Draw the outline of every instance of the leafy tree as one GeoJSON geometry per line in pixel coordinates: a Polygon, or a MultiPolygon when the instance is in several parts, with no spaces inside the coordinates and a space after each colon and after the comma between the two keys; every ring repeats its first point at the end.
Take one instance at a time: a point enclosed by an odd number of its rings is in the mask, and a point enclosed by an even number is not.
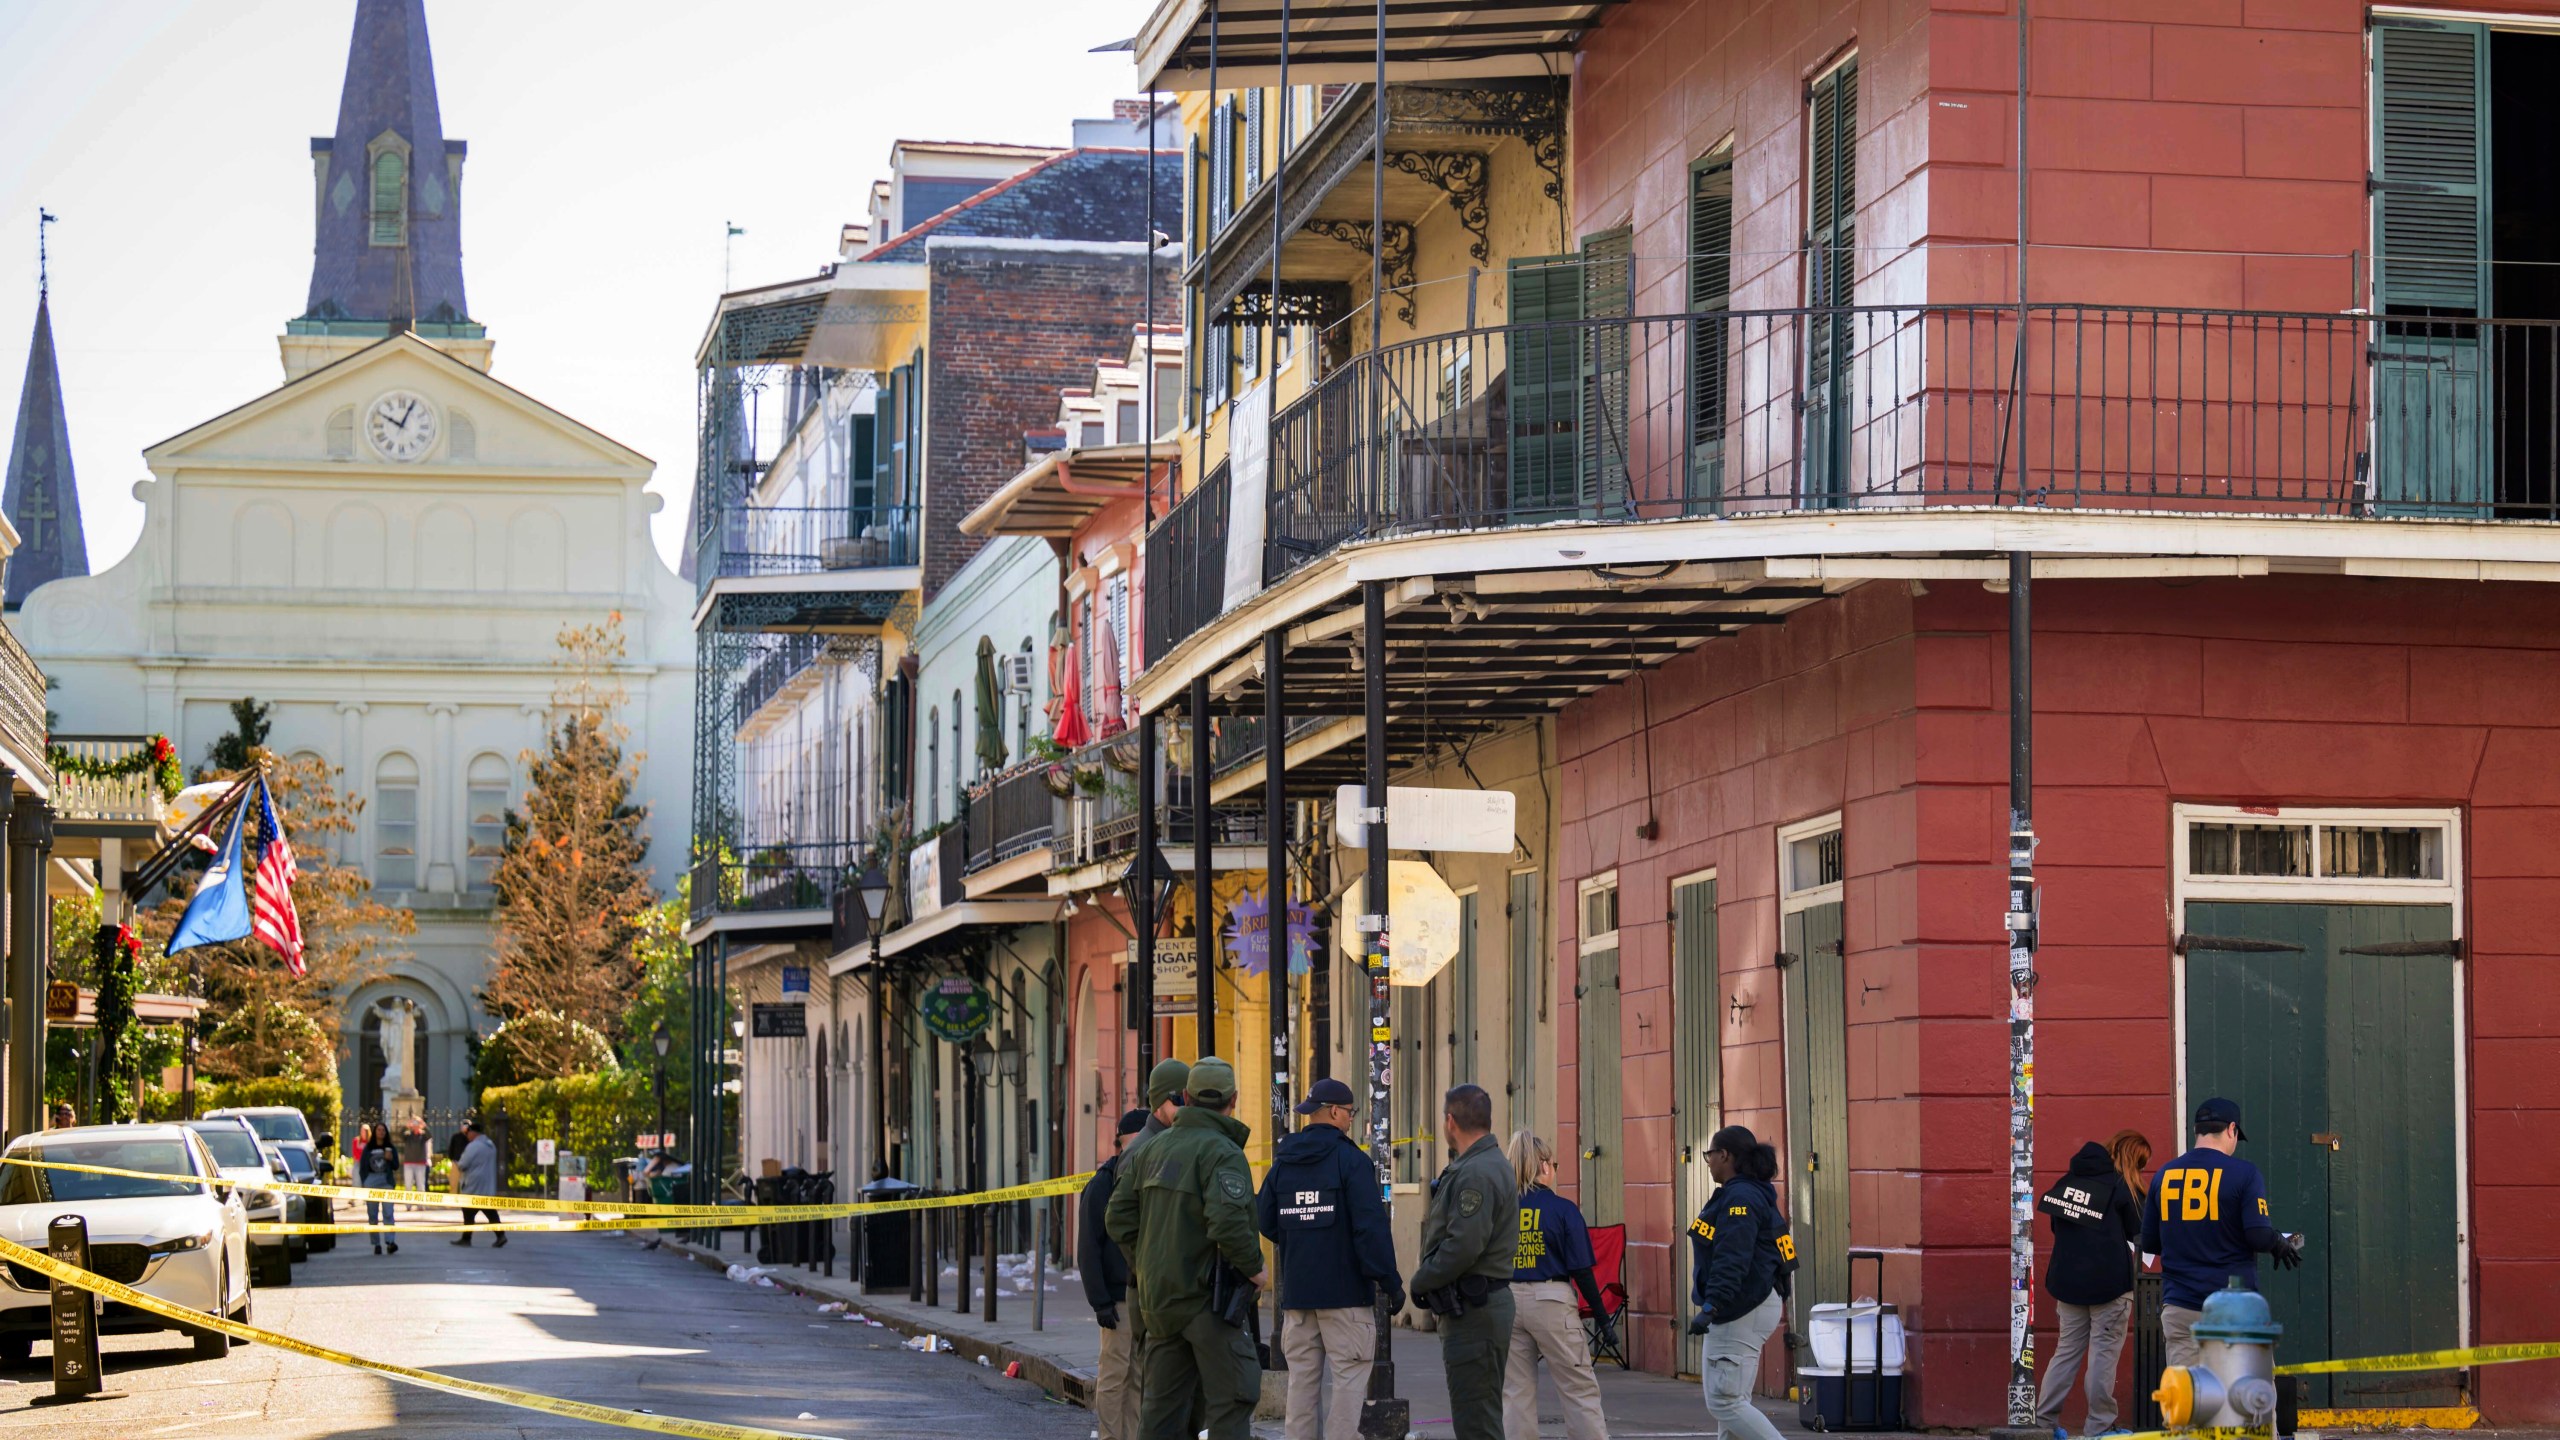
{"type": "Polygon", "coordinates": [[[485,1039],[474,1061],[473,1080],[474,1091],[529,1082],[618,1069],[612,1045],[594,1028],[554,1011],[530,1011],[508,1019],[485,1039]]]}
{"type": "MultiPolygon", "coordinates": [[[[653,1042],[654,1029],[663,1022],[671,1039],[665,1066],[670,1115],[687,1114],[690,1103],[692,1037],[692,951],[682,938],[688,922],[690,876],[678,879],[676,894],[641,914],[636,923],[636,951],[641,964],[641,978],[622,1017],[620,1049],[624,1068],[646,1075],[658,1063],[653,1042]]],[[[717,1025],[724,1035],[735,1008],[723,995],[717,1025]]]]}
{"type": "Polygon", "coordinates": [[[609,1036],[620,1030],[624,1008],[640,978],[637,920],[658,900],[646,866],[645,807],[633,802],[639,756],[625,754],[626,729],[617,718],[626,697],[614,675],[626,652],[619,613],[598,625],[564,628],[558,637],[564,676],[554,698],[555,717],[544,752],[524,754],[530,784],[521,810],[508,813],[503,849],[495,867],[497,963],[483,997],[491,1011],[507,1019],[552,1011],[609,1036]]]}
{"type": "Polygon", "coordinates": [[[245,696],[229,704],[234,728],[214,742],[209,751],[209,766],[203,777],[235,776],[248,770],[254,762],[254,756],[263,746],[271,728],[272,706],[245,696]]]}

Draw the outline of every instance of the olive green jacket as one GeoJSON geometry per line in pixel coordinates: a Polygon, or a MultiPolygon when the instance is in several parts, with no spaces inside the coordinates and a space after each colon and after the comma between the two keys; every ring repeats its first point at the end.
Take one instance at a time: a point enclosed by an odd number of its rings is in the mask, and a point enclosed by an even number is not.
{"type": "Polygon", "coordinates": [[[1422,1256],[1409,1285],[1415,1295],[1442,1289],[1471,1274],[1509,1281],[1515,1268],[1519,1210],[1516,1171],[1490,1134],[1479,1138],[1435,1179],[1421,1231],[1422,1256]]]}
{"type": "Polygon", "coordinates": [[[1184,1108],[1171,1125],[1124,1159],[1105,1217],[1105,1231],[1127,1254],[1134,1277],[1132,1296],[1149,1334],[1175,1334],[1200,1314],[1209,1301],[1213,1262],[1222,1258],[1242,1276],[1258,1275],[1264,1267],[1250,1171],[1241,1145],[1251,1133],[1245,1124],[1202,1107],[1184,1108]]]}

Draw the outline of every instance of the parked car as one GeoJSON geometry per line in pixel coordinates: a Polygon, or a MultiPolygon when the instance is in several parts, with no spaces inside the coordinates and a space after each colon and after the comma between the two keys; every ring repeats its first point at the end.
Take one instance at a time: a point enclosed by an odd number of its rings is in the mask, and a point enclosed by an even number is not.
{"type": "MultiPolygon", "coordinates": [[[[207,1111],[207,1118],[238,1117],[248,1122],[262,1140],[281,1142],[298,1142],[311,1147],[315,1154],[325,1157],[331,1149],[331,1137],[315,1133],[302,1111],[290,1106],[257,1106],[253,1107],[227,1107],[207,1111]]],[[[331,1168],[325,1158],[317,1166],[324,1175],[331,1168]]]]}
{"type": "MultiPolygon", "coordinates": [[[[282,1140],[271,1142],[287,1164],[290,1180],[304,1184],[324,1183],[319,1153],[311,1143],[302,1141],[282,1140]]],[[[305,1223],[324,1224],[334,1220],[334,1205],[330,1200],[316,1197],[303,1197],[305,1223]]],[[[307,1245],[310,1252],[322,1252],[335,1249],[336,1237],[332,1235],[308,1236],[307,1245]]]]}
{"type": "MultiPolygon", "coordinates": [[[[249,1323],[252,1306],[246,1211],[239,1198],[207,1180],[147,1179],[0,1165],[0,1235],[26,1248],[44,1249],[55,1216],[76,1213],[87,1220],[93,1271],[186,1309],[249,1323]]],[[[181,1176],[216,1177],[221,1169],[201,1137],[180,1124],[76,1127],[21,1135],[6,1147],[7,1156],[181,1176]]],[[[50,1326],[50,1283],[36,1272],[11,1262],[0,1276],[0,1362],[23,1366],[50,1326]]],[[[193,1336],[197,1358],[220,1358],[231,1344],[223,1332],[195,1329],[116,1302],[103,1308],[102,1330],[121,1334],[176,1329],[193,1336]]]]}
{"type": "MultiPolygon", "coordinates": [[[[245,1182],[235,1188],[250,1224],[286,1222],[290,1197],[258,1183],[279,1178],[270,1157],[246,1120],[236,1115],[182,1122],[202,1139],[225,1177],[245,1182]]],[[[251,1234],[251,1282],[271,1286],[291,1284],[290,1243],[294,1236],[251,1234]]]]}
{"type": "MultiPolygon", "coordinates": [[[[287,1222],[298,1224],[311,1222],[322,1202],[315,1198],[285,1192],[283,1196],[287,1222]]],[[[260,1151],[278,1181],[294,1182],[293,1170],[275,1142],[261,1140],[260,1151]]],[[[286,1249],[289,1263],[298,1264],[305,1260],[309,1252],[309,1237],[296,1235],[288,1237],[286,1249]]]]}

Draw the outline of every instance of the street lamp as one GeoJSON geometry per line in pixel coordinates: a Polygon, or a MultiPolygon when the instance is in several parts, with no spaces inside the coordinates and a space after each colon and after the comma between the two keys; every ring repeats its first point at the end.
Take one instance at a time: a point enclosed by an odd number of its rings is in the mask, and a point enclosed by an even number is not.
{"type": "Polygon", "coordinates": [[[890,890],[890,878],[877,861],[866,866],[854,881],[866,918],[866,929],[871,947],[870,989],[874,1010],[869,1027],[871,1046],[868,1083],[874,1109],[875,1133],[873,1161],[878,1173],[885,1175],[887,1098],[883,1081],[885,1042],[885,995],[881,978],[880,925],[890,890]]]}
{"type": "Polygon", "coordinates": [[[663,1154],[667,1148],[667,1110],[665,1060],[671,1050],[672,1037],[662,1018],[654,1027],[650,1037],[656,1060],[653,1065],[653,1080],[657,1109],[657,1136],[659,1150],[663,1154]]]}

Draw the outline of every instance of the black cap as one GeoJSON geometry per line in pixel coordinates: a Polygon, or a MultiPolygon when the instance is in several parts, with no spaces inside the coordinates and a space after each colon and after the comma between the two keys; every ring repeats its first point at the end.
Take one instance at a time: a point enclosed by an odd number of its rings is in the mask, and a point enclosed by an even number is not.
{"type": "Polygon", "coordinates": [[[2241,1114],[2239,1107],[2231,1100],[2219,1097],[2205,1099],[2194,1111],[2195,1123],[2200,1130],[2209,1125],[2218,1128],[2226,1125],[2233,1129],[2238,1138],[2245,1141],[2247,1137],[2244,1129],[2240,1128],[2241,1114]]]}
{"type": "Polygon", "coordinates": [[[1355,1104],[1355,1095],[1345,1082],[1330,1078],[1318,1079],[1310,1088],[1306,1099],[1295,1108],[1298,1115],[1309,1115],[1324,1106],[1351,1106],[1355,1104]]]}
{"type": "Polygon", "coordinates": [[[1141,1108],[1134,1108],[1125,1112],[1119,1119],[1116,1135],[1123,1137],[1137,1133],[1143,1129],[1150,1114],[1148,1110],[1141,1108]]]}

